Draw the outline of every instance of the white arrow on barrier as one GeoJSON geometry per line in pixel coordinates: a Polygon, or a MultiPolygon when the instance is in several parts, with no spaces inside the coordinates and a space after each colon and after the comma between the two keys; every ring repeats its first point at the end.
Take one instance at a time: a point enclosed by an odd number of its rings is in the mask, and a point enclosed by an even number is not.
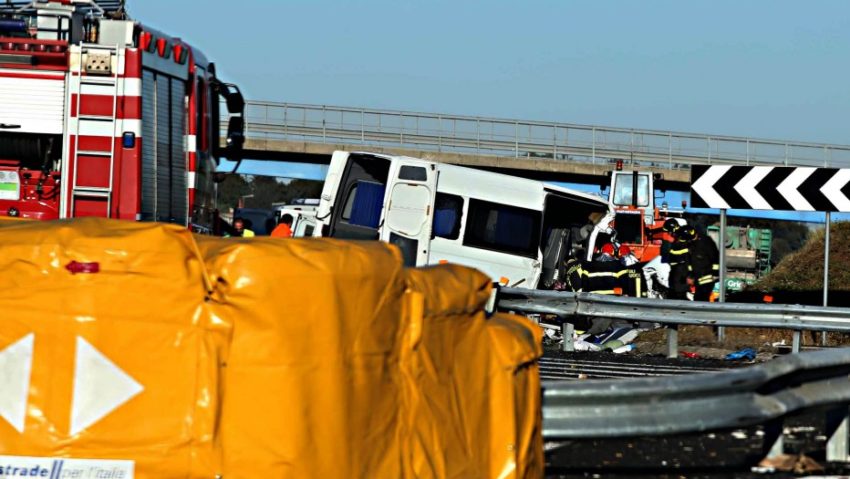
{"type": "Polygon", "coordinates": [[[126,402],[140,393],[144,388],[83,338],[77,336],[75,371],[70,423],[70,434],[75,435],[101,419],[126,402]]]}
{"type": "Polygon", "coordinates": [[[839,169],[835,175],[826,182],[820,190],[837,209],[842,212],[850,212],[850,199],[841,191],[850,181],[850,169],[839,169]]]}
{"type": "Polygon", "coordinates": [[[731,168],[731,164],[724,166],[711,166],[706,171],[697,181],[692,184],[692,190],[698,194],[705,202],[709,208],[728,209],[729,205],[714,189],[715,183],[731,168]]]}
{"type": "Polygon", "coordinates": [[[0,352],[0,415],[19,432],[23,432],[25,423],[27,399],[30,387],[30,381],[34,343],[34,334],[30,333],[24,337],[0,352]]]}
{"type": "Polygon", "coordinates": [[[755,188],[773,169],[773,167],[758,166],[751,169],[734,187],[746,202],[754,209],[772,210],[773,208],[758,192],[755,188]]]}
{"type": "Polygon", "coordinates": [[[796,211],[813,211],[815,210],[807,200],[802,196],[798,190],[799,186],[817,169],[812,167],[798,167],[777,187],[777,190],[796,211]]]}

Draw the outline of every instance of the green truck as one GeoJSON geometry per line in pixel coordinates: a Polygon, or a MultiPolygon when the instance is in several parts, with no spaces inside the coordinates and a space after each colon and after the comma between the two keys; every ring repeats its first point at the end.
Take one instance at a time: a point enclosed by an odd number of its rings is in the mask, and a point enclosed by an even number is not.
{"type": "MultiPolygon", "coordinates": [[[[740,291],[771,271],[772,230],[765,228],[755,228],[735,226],[727,226],[725,242],[726,254],[726,291],[740,291]]],[[[709,236],[719,245],[719,226],[709,226],[708,231],[709,236]]],[[[719,284],[715,289],[719,289],[719,284]]]]}

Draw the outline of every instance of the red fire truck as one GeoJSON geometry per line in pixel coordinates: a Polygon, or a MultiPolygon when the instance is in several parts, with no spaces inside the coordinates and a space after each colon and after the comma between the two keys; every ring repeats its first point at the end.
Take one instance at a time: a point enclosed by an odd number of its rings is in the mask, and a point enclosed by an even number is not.
{"type": "Polygon", "coordinates": [[[126,13],[123,1],[91,0],[40,0],[32,2],[0,0],[0,214],[45,220],[89,216],[178,223],[202,230],[210,228],[214,220],[215,168],[220,157],[238,159],[244,139],[243,100],[237,87],[217,80],[214,66],[200,51],[185,42],[131,20],[126,13]],[[225,145],[219,145],[220,99],[226,100],[229,122],[225,145]]]}

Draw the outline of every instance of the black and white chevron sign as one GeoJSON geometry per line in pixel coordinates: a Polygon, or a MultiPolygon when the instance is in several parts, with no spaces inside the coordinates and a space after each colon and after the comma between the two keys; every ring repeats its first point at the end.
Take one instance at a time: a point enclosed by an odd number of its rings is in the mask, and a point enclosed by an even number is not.
{"type": "Polygon", "coordinates": [[[850,169],[798,167],[742,166],[692,166],[691,175],[691,206],[699,208],[844,212],[850,212],[850,169]]]}

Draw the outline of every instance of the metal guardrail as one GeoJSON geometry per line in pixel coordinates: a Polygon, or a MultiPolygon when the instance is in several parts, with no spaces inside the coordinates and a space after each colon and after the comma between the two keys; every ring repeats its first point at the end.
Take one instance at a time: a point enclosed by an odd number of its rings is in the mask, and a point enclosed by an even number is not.
{"type": "Polygon", "coordinates": [[[850,146],[661,131],[619,128],[561,123],[513,120],[454,115],[256,101],[248,101],[246,107],[246,135],[250,138],[257,138],[402,148],[438,152],[557,161],[577,161],[603,165],[619,158],[636,166],[669,169],[685,169],[695,164],[783,165],[825,167],[850,167],[850,146]]]}
{"type": "MultiPolygon", "coordinates": [[[[536,314],[550,314],[565,318],[576,316],[619,319],[623,320],[660,323],[667,327],[668,357],[678,356],[678,344],[677,325],[694,325],[790,329],[795,332],[793,348],[796,353],[800,348],[800,330],[850,332],[850,309],[844,308],[765,304],[713,303],[624,297],[593,294],[534,290],[518,288],[502,288],[499,292],[497,307],[503,310],[536,314]]],[[[572,335],[568,334],[565,341],[569,341],[572,335]]]]}
{"type": "Polygon", "coordinates": [[[792,413],[818,407],[831,407],[827,414],[827,460],[847,462],[850,458],[848,447],[848,409],[850,398],[850,349],[842,348],[786,356],[761,365],[723,372],[643,379],[586,381],[543,381],[543,435],[546,440],[672,435],[738,428],[765,424],[765,442],[768,456],[782,453],[782,418],[792,413]]]}

